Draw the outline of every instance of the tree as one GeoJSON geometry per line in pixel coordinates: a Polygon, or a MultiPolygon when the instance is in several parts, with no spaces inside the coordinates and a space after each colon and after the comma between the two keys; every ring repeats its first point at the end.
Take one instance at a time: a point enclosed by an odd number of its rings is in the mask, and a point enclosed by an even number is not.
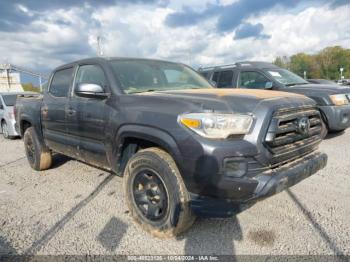
{"type": "Polygon", "coordinates": [[[22,87],[24,91],[33,92],[40,92],[40,88],[39,87],[35,87],[32,83],[26,83],[22,84],[22,87]]]}
{"type": "Polygon", "coordinates": [[[322,78],[336,80],[340,78],[340,68],[344,69],[343,74],[345,78],[350,78],[350,49],[345,49],[339,46],[335,46],[333,47],[328,47],[313,55],[303,53],[299,53],[291,56],[289,59],[285,57],[277,57],[273,63],[283,68],[287,68],[299,75],[303,76],[305,70],[308,78],[322,78]]]}

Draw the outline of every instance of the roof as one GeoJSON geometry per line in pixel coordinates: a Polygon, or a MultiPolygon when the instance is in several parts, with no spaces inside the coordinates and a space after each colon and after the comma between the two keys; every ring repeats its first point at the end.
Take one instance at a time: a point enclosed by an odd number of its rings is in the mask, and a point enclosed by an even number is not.
{"type": "Polygon", "coordinates": [[[176,65],[176,62],[173,62],[165,60],[158,59],[144,58],[126,57],[90,57],[92,58],[87,58],[79,60],[73,61],[73,62],[62,65],[56,68],[55,69],[55,70],[63,68],[70,66],[73,66],[78,63],[87,63],[102,62],[116,60],[129,60],[148,61],[155,61],[162,62],[175,63],[176,65]]]}
{"type": "Polygon", "coordinates": [[[241,62],[237,62],[236,65],[242,67],[253,67],[261,69],[266,68],[279,68],[279,67],[273,64],[268,62],[254,61],[243,61],[241,62]]]}
{"type": "Polygon", "coordinates": [[[268,68],[272,69],[273,68],[279,68],[279,67],[273,64],[268,62],[254,61],[240,61],[242,62],[238,62],[230,64],[222,65],[207,67],[200,68],[199,70],[203,72],[204,71],[209,71],[217,69],[227,68],[244,67],[248,67],[261,69],[268,68]]]}

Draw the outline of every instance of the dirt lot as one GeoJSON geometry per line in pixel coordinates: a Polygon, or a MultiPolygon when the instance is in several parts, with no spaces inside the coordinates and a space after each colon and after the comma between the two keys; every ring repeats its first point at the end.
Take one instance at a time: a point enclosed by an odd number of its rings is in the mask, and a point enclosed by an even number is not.
{"type": "Polygon", "coordinates": [[[122,179],[118,177],[71,159],[60,156],[56,156],[54,169],[39,173],[30,169],[24,154],[22,140],[6,141],[0,137],[0,253],[65,254],[214,254],[343,254],[350,255],[350,130],[346,133],[329,137],[323,142],[321,149],[330,155],[327,168],[290,189],[257,204],[233,218],[223,219],[198,220],[189,232],[177,239],[163,240],[156,239],[143,232],[130,218],[126,209],[122,189],[122,179]]]}

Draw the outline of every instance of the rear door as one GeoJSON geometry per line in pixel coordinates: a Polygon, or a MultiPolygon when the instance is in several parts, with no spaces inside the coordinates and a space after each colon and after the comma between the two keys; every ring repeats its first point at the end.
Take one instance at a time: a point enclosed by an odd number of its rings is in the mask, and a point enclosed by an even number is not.
{"type": "Polygon", "coordinates": [[[218,88],[232,88],[233,86],[233,79],[234,75],[233,70],[228,70],[221,71],[216,82],[218,88]]]}
{"type": "Polygon", "coordinates": [[[59,152],[63,152],[68,155],[71,153],[66,151],[66,146],[69,145],[69,141],[66,135],[67,134],[66,125],[66,112],[69,94],[73,82],[74,66],[62,69],[55,71],[51,79],[48,91],[44,95],[43,104],[41,110],[42,127],[44,138],[49,147],[59,152]]]}
{"type": "Polygon", "coordinates": [[[106,147],[105,143],[106,137],[106,132],[105,130],[108,118],[108,107],[106,104],[107,99],[82,97],[77,96],[74,91],[77,85],[84,83],[87,84],[96,84],[102,86],[105,92],[109,93],[109,83],[102,67],[97,64],[82,64],[78,66],[73,87],[74,87],[68,102],[66,119],[68,136],[73,146],[74,153],[77,158],[82,159],[90,163],[107,166],[106,147]]]}

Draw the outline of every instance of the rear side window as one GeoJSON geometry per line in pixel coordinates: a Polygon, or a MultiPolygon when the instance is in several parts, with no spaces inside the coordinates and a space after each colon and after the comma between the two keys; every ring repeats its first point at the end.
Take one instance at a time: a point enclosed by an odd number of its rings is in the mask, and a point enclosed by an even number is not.
{"type": "Polygon", "coordinates": [[[226,71],[222,71],[220,75],[219,80],[217,82],[217,87],[222,88],[228,87],[232,87],[233,72],[232,70],[228,70],[226,71]]]}
{"type": "Polygon", "coordinates": [[[107,85],[107,81],[104,72],[100,66],[96,65],[83,65],[79,67],[78,72],[76,78],[76,84],[84,83],[91,84],[96,84],[101,86],[104,87],[107,85]]]}
{"type": "Polygon", "coordinates": [[[209,76],[209,72],[199,72],[204,78],[208,79],[209,76]]]}
{"type": "MultiPolygon", "coordinates": [[[[4,102],[6,106],[14,106],[16,102],[17,96],[18,95],[4,95],[3,98],[4,102]]],[[[1,100],[0,102],[1,104],[1,100]]]]}
{"type": "Polygon", "coordinates": [[[69,69],[65,69],[57,71],[56,71],[54,75],[49,89],[49,93],[56,97],[68,97],[69,90],[72,83],[73,76],[73,72],[74,72],[73,68],[67,68],[69,69]]]}

